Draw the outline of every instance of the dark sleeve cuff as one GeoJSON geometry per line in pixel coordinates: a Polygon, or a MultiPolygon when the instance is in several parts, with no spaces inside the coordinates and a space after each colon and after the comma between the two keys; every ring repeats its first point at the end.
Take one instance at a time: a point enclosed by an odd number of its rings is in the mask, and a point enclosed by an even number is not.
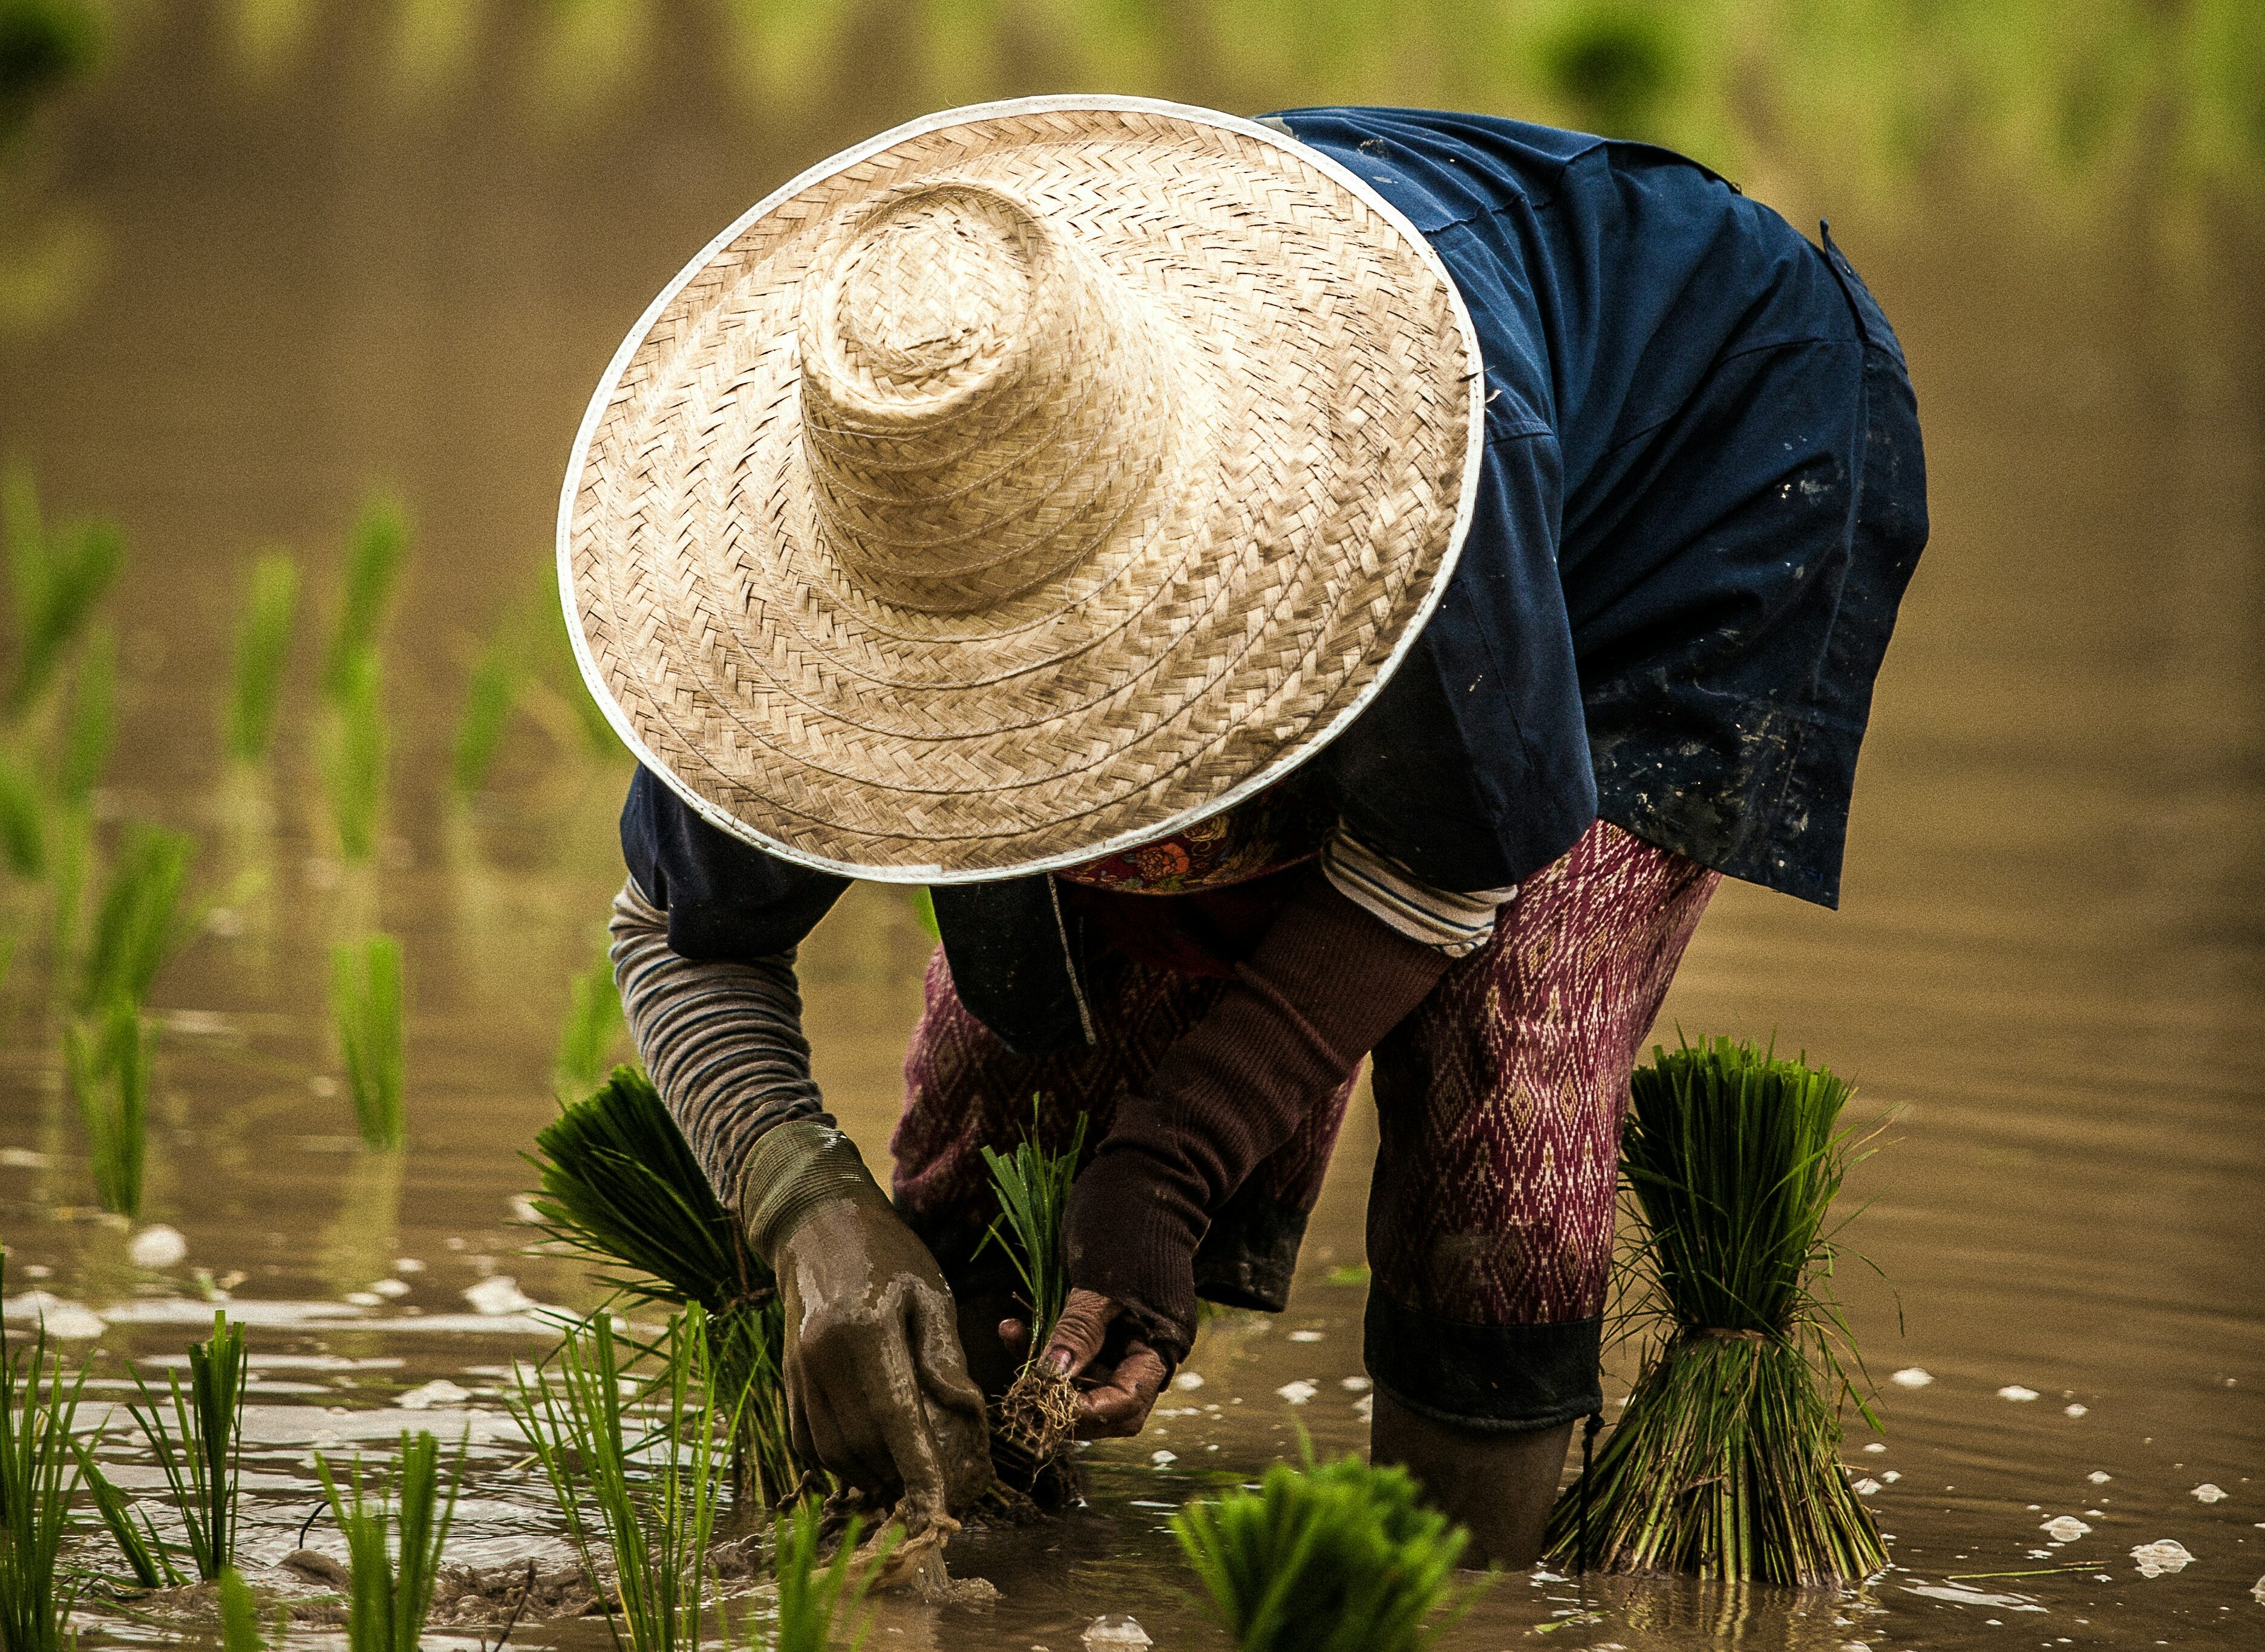
{"type": "Polygon", "coordinates": [[[1518,1431],[1554,1426],[1600,1411],[1601,1318],[1532,1325],[1475,1325],[1438,1319],[1397,1303],[1372,1285],[1365,1315],[1365,1364],[1378,1386],[1412,1412],[1453,1426],[1482,1431],[1518,1431]]]}

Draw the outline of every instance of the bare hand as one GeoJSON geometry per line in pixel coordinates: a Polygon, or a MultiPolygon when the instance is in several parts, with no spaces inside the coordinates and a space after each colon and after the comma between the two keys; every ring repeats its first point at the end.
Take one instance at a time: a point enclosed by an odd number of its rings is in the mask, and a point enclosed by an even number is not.
{"type": "MultiPolygon", "coordinates": [[[[1076,1438],[1128,1437],[1140,1433],[1170,1372],[1166,1360],[1123,1321],[1121,1305],[1096,1292],[1073,1287],[1043,1357],[1078,1384],[1076,1438]]],[[[1007,1320],[1001,1323],[1001,1335],[1010,1350],[1018,1352],[1028,1345],[1029,1330],[1021,1320],[1007,1320]]]]}

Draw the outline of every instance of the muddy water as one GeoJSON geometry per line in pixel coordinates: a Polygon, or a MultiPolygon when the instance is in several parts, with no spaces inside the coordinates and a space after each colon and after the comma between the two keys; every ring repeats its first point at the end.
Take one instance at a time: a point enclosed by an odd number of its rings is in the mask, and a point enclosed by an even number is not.
{"type": "MultiPolygon", "coordinates": [[[[137,549],[120,608],[128,672],[124,741],[101,806],[196,829],[215,921],[167,972],[148,1213],[186,1234],[183,1263],[142,1272],[90,1199],[35,953],[9,985],[0,1075],[0,1214],[11,1277],[96,1310],[100,1379],[176,1357],[203,1317],[200,1270],[255,1324],[249,1554],[272,1561],[314,1506],[310,1452],[384,1446],[406,1424],[470,1433],[475,1466],[455,1557],[484,1564],[556,1550],[555,1524],[499,1412],[499,1383],[546,1335],[524,1312],[478,1313],[465,1292],[505,1276],[530,1300],[587,1307],[596,1298],[569,1266],[523,1256],[513,1215],[570,974],[591,956],[617,866],[610,825],[625,771],[578,751],[557,717],[522,720],[487,792],[460,807],[438,778],[469,660],[492,617],[538,586],[557,472],[588,387],[645,299],[715,228],[808,159],[914,109],[884,76],[789,129],[709,98],[646,96],[600,119],[535,118],[475,98],[419,113],[377,106],[346,70],[247,92],[194,40],[132,56],[63,149],[58,183],[108,237],[107,274],[73,318],[0,364],[0,448],[29,457],[59,501],[117,514],[137,549]],[[278,538],[326,566],[359,488],[391,477],[418,516],[420,545],[388,656],[397,757],[385,852],[375,873],[341,871],[320,804],[303,693],[272,775],[230,776],[211,735],[233,589],[249,551],[278,538]],[[411,1149],[395,1160],[362,1153],[336,1084],[320,993],[328,942],[376,921],[404,937],[412,981],[411,1149]],[[464,1396],[404,1410],[441,1378],[464,1396]]],[[[1906,1648],[2265,1645],[2265,1188],[2256,1017],[2265,986],[2265,431],[2258,267],[2216,244],[2071,230],[1947,186],[1929,211],[1868,209],[1813,183],[1780,187],[1788,211],[1823,207],[1902,326],[1928,421],[1937,530],[1881,689],[1839,914],[1730,887],[1701,928],[1662,1026],[1777,1034],[1860,1078],[1859,1109],[1895,1112],[1891,1144],[1854,1176],[1848,1297],[1887,1428],[1849,1435],[1899,1564],[1858,1597],[1511,1576],[1447,1639],[1447,1646],[1906,1648]],[[2195,1557],[2176,1575],[2143,1577],[2129,1551],[2168,1538],[2195,1557]],[[2092,1529],[2065,1546],[2041,1529],[2065,1514],[2092,1529]]],[[[1092,1450],[1092,1506],[1061,1525],[965,1543],[957,1561],[1004,1591],[989,1612],[889,1608],[876,1646],[1067,1648],[1095,1612],[1132,1611],[1162,1646],[1212,1646],[1162,1525],[1179,1499],[1255,1474],[1305,1428],[1324,1449],[1359,1446],[1359,1286],[1329,1280],[1357,1263],[1370,1129],[1356,1114],[1315,1225],[1291,1314],[1218,1322],[1148,1437],[1092,1450]]],[[[805,950],[812,1037],[832,1104],[878,1157],[890,1122],[925,943],[901,899],[875,888],[848,899],[805,950]]],[[[152,1483],[113,1431],[120,1479],[152,1483]]],[[[521,1632],[594,1645],[593,1630],[521,1632]]]]}

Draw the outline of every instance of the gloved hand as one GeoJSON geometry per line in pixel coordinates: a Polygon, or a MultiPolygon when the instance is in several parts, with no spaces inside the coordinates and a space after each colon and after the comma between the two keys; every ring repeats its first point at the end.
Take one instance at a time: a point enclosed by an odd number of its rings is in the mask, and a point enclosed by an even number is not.
{"type": "Polygon", "coordinates": [[[785,1386],[793,1443],[797,1452],[880,1496],[903,1495],[910,1511],[944,1514],[965,1508],[989,1487],[992,1474],[983,1398],[966,1370],[949,1288],[929,1250],[900,1219],[846,1135],[823,1125],[800,1121],[775,1126],[759,1141],[744,1173],[739,1209],[754,1249],[772,1267],[785,1310],[785,1386]]]}
{"type": "Polygon", "coordinates": [[[1308,1112],[1349,1077],[1366,1053],[1424,999],[1451,962],[1446,956],[1393,930],[1316,876],[1288,902],[1213,1008],[1166,1052],[1141,1092],[1123,1101],[1093,1161],[1073,1183],[1064,1219],[1069,1282],[1110,1304],[1099,1323],[1118,1320],[1169,1366],[1184,1359],[1195,1335],[1194,1255],[1211,1218],[1265,1157],[1290,1139],[1308,1112]]]}

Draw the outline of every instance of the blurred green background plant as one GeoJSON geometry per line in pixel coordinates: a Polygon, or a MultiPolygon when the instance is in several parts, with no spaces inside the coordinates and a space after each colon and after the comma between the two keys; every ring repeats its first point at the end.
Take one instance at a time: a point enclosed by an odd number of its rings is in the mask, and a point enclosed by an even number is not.
{"type": "Polygon", "coordinates": [[[2265,6],[2245,0],[0,0],[0,332],[28,326],[62,304],[97,252],[93,230],[53,204],[40,152],[44,108],[142,52],[209,47],[254,91],[327,61],[353,60],[360,103],[428,114],[460,98],[586,140],[658,65],[690,60],[763,121],[787,123],[828,106],[850,80],[885,79],[907,112],[1047,88],[1170,95],[1242,110],[1304,102],[1387,102],[1483,109],[1664,143],[1757,183],[1830,177],[1838,195],[1894,206],[1934,178],[2019,189],[2067,211],[2126,211],[2136,202],[2189,224],[2235,209],[2253,227],[2265,200],[2265,6]]]}

